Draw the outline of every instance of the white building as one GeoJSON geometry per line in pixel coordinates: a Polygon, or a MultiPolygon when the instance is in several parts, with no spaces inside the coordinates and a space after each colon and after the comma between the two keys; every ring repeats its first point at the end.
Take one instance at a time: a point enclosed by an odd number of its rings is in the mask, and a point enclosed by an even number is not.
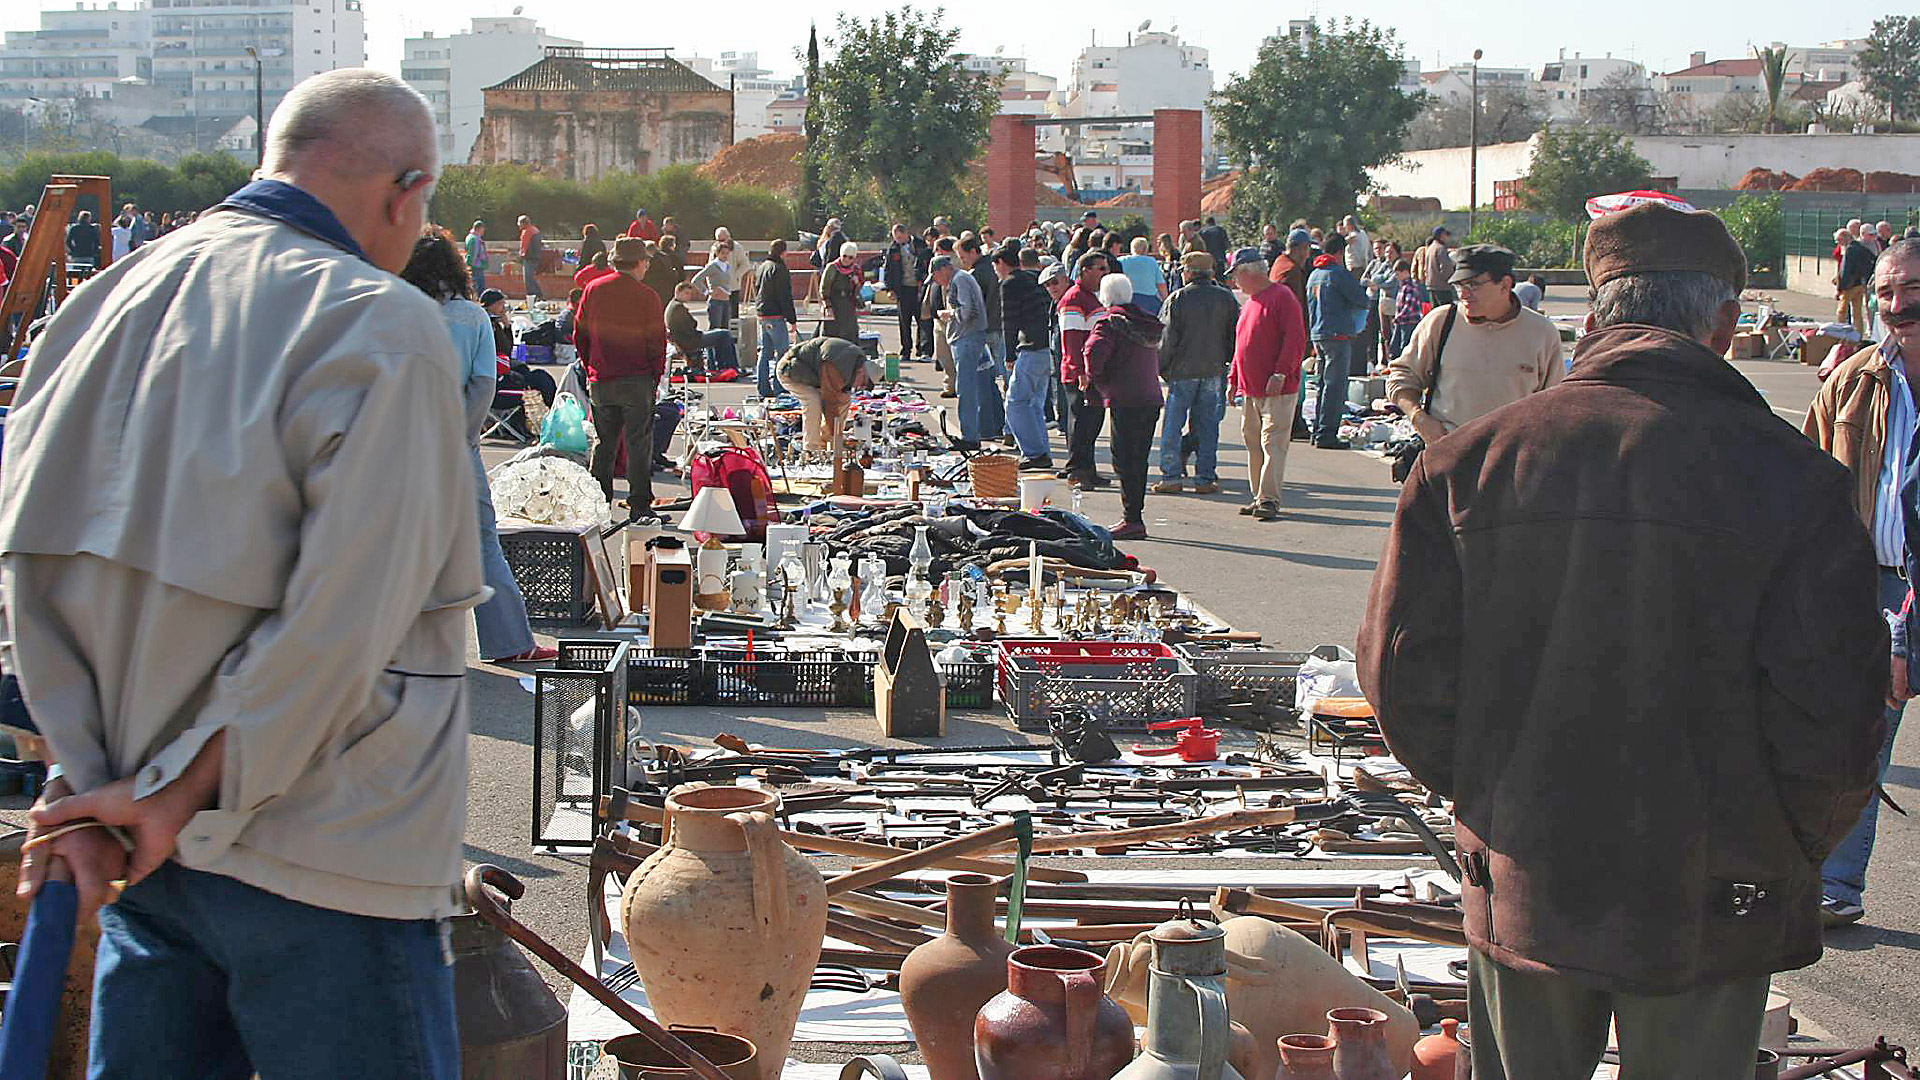
{"type": "Polygon", "coordinates": [[[265,116],[270,117],[282,97],[298,82],[325,71],[366,65],[366,38],[360,0],[150,0],[153,85],[183,103],[182,115],[251,115],[255,107],[255,59],[246,52],[250,46],[259,54],[265,116]]]}
{"type": "Polygon", "coordinates": [[[1649,82],[1645,67],[1633,61],[1607,56],[1597,58],[1587,57],[1577,53],[1570,57],[1561,49],[1557,60],[1543,65],[1536,86],[1551,121],[1566,121],[1578,117],[1584,96],[1591,90],[1629,84],[1636,89],[1647,89],[1649,82]]]}
{"type": "Polygon", "coordinates": [[[770,103],[763,111],[768,132],[804,133],[806,113],[808,102],[805,95],[781,97],[770,103]]]}
{"type": "Polygon", "coordinates": [[[719,86],[733,90],[735,107],[733,142],[738,142],[777,130],[769,121],[767,109],[775,100],[801,92],[804,82],[797,76],[785,79],[776,78],[771,71],[760,66],[757,51],[724,51],[715,58],[696,56],[676,56],[679,61],[719,86]]]}
{"type": "Polygon", "coordinates": [[[469,30],[442,37],[429,32],[405,41],[401,76],[425,96],[433,107],[443,163],[464,163],[480,130],[483,108],[482,89],[508,78],[544,59],[547,46],[581,46],[581,41],[548,35],[531,17],[473,17],[469,30]]]}
{"type": "MultiPolygon", "coordinates": [[[[1788,74],[1809,82],[1832,82],[1845,83],[1859,78],[1858,57],[1867,44],[1865,39],[1843,39],[1805,47],[1798,46],[1790,47],[1787,65],[1788,74]]],[[[1787,47],[1779,42],[1774,42],[1773,47],[1787,47]]]]}
{"type": "Polygon", "coordinates": [[[1753,57],[1707,61],[1705,52],[1692,52],[1689,67],[1655,76],[1653,83],[1655,93],[1666,95],[1670,106],[1676,113],[1701,117],[1709,115],[1720,102],[1733,95],[1758,95],[1764,90],[1760,60],[1753,57]]]}
{"type": "Polygon", "coordinates": [[[0,101],[18,105],[31,99],[72,101],[78,99],[111,100],[121,80],[150,78],[152,68],[152,46],[148,10],[131,2],[124,8],[111,0],[103,4],[77,3],[73,9],[41,11],[39,30],[6,31],[4,49],[0,49],[0,101]]]}
{"type": "MultiPolygon", "coordinates": [[[[1127,44],[1114,46],[1090,45],[1075,60],[1069,84],[1057,97],[1054,115],[1069,118],[1093,118],[1105,116],[1148,116],[1158,109],[1206,110],[1214,85],[1208,50],[1184,44],[1173,32],[1143,29],[1128,35],[1127,44]]],[[[1042,139],[1044,149],[1063,149],[1074,159],[1076,179],[1084,189],[1146,189],[1151,183],[1152,124],[1148,123],[1070,126],[1059,135],[1042,139]]],[[[1214,154],[1211,120],[1204,123],[1203,156],[1214,154]]]]}
{"type": "MultiPolygon", "coordinates": [[[[1473,64],[1454,64],[1446,69],[1420,73],[1421,86],[1439,102],[1450,103],[1465,102],[1471,97],[1474,80],[1473,64]]],[[[1534,86],[1529,69],[1482,66],[1478,70],[1478,84],[1481,94],[1497,88],[1525,91],[1534,86]]]]}

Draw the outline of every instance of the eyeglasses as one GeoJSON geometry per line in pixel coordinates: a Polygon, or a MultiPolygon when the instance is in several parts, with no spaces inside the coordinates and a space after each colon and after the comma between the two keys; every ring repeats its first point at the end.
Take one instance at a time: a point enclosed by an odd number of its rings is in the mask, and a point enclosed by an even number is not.
{"type": "Polygon", "coordinates": [[[1453,283],[1453,287],[1458,293],[1474,292],[1495,284],[1495,279],[1482,277],[1453,283]]]}

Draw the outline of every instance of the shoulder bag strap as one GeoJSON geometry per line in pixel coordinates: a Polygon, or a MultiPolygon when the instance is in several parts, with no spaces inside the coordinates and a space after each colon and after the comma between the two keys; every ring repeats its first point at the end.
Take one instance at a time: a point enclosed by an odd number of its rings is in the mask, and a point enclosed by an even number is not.
{"type": "Polygon", "coordinates": [[[1445,348],[1455,325],[1458,313],[1458,304],[1450,304],[1436,349],[1427,387],[1422,398],[1422,411],[1431,412],[1431,404],[1436,395],[1441,372],[1441,367],[1445,348]]]}

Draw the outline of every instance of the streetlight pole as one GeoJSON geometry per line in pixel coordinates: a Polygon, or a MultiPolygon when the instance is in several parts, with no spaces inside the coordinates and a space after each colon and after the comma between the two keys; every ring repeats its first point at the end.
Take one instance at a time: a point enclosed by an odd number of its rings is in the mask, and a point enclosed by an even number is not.
{"type": "Polygon", "coordinates": [[[256,77],[255,81],[256,101],[255,117],[256,121],[256,169],[262,168],[264,161],[263,73],[263,60],[258,49],[253,46],[246,46],[245,53],[254,60],[256,77]]]}
{"type": "Polygon", "coordinates": [[[1471,70],[1469,132],[1470,142],[1470,192],[1468,214],[1467,240],[1471,242],[1476,221],[1478,196],[1477,177],[1478,125],[1478,64],[1484,53],[1477,48],[1473,53],[1473,61],[1471,70]]]}

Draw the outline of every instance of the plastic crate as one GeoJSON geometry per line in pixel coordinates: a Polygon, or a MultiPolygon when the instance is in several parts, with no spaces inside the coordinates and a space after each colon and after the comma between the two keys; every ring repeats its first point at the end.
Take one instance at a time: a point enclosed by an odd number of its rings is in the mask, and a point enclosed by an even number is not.
{"type": "Polygon", "coordinates": [[[529,622],[577,626],[584,625],[592,614],[594,601],[587,586],[583,544],[579,533],[559,530],[521,530],[501,533],[499,537],[503,553],[524,598],[529,622]]]}
{"type": "Polygon", "coordinates": [[[995,664],[983,661],[969,661],[957,663],[936,663],[944,682],[946,703],[951,708],[985,708],[990,706],[994,698],[995,664]]]}
{"type": "Polygon", "coordinates": [[[706,687],[711,689],[714,704],[798,707],[849,707],[872,703],[872,659],[836,651],[797,653],[757,652],[749,660],[743,648],[709,648],[702,654],[706,687]]]}
{"type": "Polygon", "coordinates": [[[1200,698],[1204,701],[1216,701],[1258,693],[1268,695],[1272,701],[1291,708],[1295,698],[1295,689],[1299,668],[1313,653],[1251,648],[1220,650],[1181,645],[1180,650],[1198,674],[1200,698]]]}
{"type": "Polygon", "coordinates": [[[1124,726],[1147,721],[1192,716],[1198,712],[1198,676],[1185,658],[1164,644],[1148,642],[1035,642],[1002,644],[997,667],[1000,696],[1012,719],[1025,731],[1044,725],[1052,708],[1067,705],[1082,705],[1111,723],[1124,726]]]}
{"type": "MultiPolygon", "coordinates": [[[[627,700],[630,705],[693,705],[710,703],[713,694],[706,686],[705,669],[698,654],[690,650],[659,650],[633,645],[628,647],[627,700]]],[[[609,639],[583,639],[559,642],[564,667],[575,663],[606,662],[621,642],[609,639]]]]}

